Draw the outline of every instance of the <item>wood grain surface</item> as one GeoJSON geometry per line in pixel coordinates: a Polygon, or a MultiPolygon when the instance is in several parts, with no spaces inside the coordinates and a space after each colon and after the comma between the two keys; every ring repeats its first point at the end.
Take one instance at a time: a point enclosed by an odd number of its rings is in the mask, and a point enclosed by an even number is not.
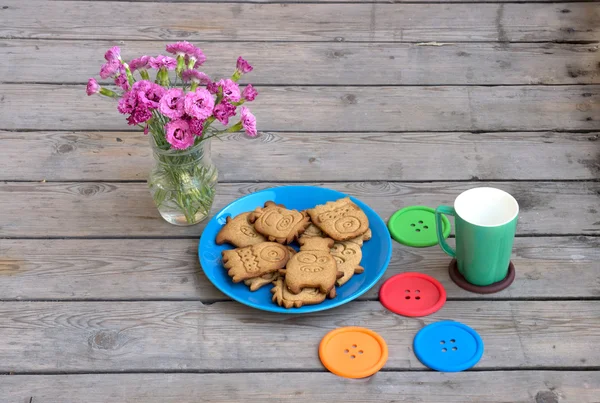
{"type": "Polygon", "coordinates": [[[0,26],[0,38],[13,39],[22,38],[95,40],[99,39],[176,40],[183,38],[190,41],[205,40],[233,41],[310,41],[407,42],[496,41],[500,42],[577,41],[597,41],[600,30],[600,9],[597,3],[544,3],[477,4],[396,4],[382,3],[360,4],[261,4],[223,3],[218,6],[208,3],[180,3],[168,6],[157,2],[143,2],[130,6],[125,3],[79,1],[3,0],[2,16],[6,22],[0,26]],[[239,27],[231,22],[240,19],[253,22],[239,27]],[[131,13],[145,17],[131,24],[131,13]]]}
{"type": "MultiPolygon", "coordinates": [[[[145,183],[32,183],[6,182],[0,184],[0,218],[2,237],[163,237],[200,236],[206,222],[190,227],[177,227],[169,224],[159,216],[145,183]]],[[[481,182],[440,182],[418,183],[382,182],[337,182],[314,184],[338,190],[358,198],[373,208],[385,222],[396,211],[403,207],[414,205],[437,206],[441,204],[452,204],[457,195],[469,188],[488,185],[500,188],[514,195],[520,205],[520,216],[517,231],[519,235],[577,234],[596,235],[600,233],[600,222],[597,217],[600,197],[600,182],[481,182]]],[[[248,183],[224,183],[219,185],[212,214],[234,200],[249,193],[281,184],[263,182],[254,184],[248,183]]]]}
{"type": "MultiPolygon", "coordinates": [[[[229,299],[207,280],[198,261],[198,239],[101,239],[45,240],[18,239],[2,241],[0,245],[0,294],[3,300],[196,300],[207,303],[229,299]]],[[[447,268],[450,258],[437,247],[417,249],[394,243],[391,262],[382,280],[363,296],[360,300],[377,300],[379,287],[388,278],[401,272],[420,272],[433,276],[442,283],[451,299],[563,299],[600,298],[600,239],[596,237],[575,236],[571,237],[536,237],[516,238],[512,260],[516,268],[516,279],[512,286],[499,293],[484,295],[470,293],[456,286],[449,278],[447,268]]]]}
{"type": "MultiPolygon", "coordinates": [[[[219,170],[220,181],[289,181],[294,179],[332,181],[373,180],[377,181],[394,180],[426,181],[431,180],[468,180],[477,178],[483,180],[513,179],[520,180],[592,180],[598,178],[600,171],[599,132],[572,133],[547,131],[543,132],[427,133],[327,133],[263,132],[259,138],[249,140],[244,134],[233,134],[222,137],[224,141],[212,141],[212,158],[219,170]],[[533,165],[531,155],[541,155],[533,165]]],[[[22,132],[0,131],[0,180],[66,181],[105,180],[146,180],[153,163],[150,144],[141,131],[135,132],[22,132]]]]}
{"type": "Polygon", "coordinates": [[[473,327],[485,341],[485,352],[475,369],[518,369],[567,367],[594,368],[600,366],[600,350],[595,348],[600,330],[600,313],[597,301],[499,301],[448,301],[440,311],[424,318],[406,318],[389,312],[378,302],[353,302],[332,310],[303,315],[284,315],[258,311],[235,302],[217,302],[207,306],[197,301],[163,302],[3,302],[0,306],[0,335],[6,347],[0,350],[0,371],[4,372],[135,371],[228,371],[323,370],[316,351],[317,344],[328,331],[343,326],[366,326],[376,330],[385,339],[389,349],[388,370],[424,369],[412,351],[413,337],[423,326],[441,320],[455,320],[473,327]]]}
{"type": "MultiPolygon", "coordinates": [[[[600,85],[581,86],[455,87],[367,87],[353,86],[331,87],[312,86],[258,87],[259,97],[250,107],[256,116],[259,131],[309,131],[452,131],[597,130],[600,119],[600,85]]],[[[98,96],[86,97],[84,85],[0,84],[0,129],[55,130],[116,130],[131,129],[117,111],[113,100],[98,96]]]]}
{"type": "MultiPolygon", "coordinates": [[[[224,47],[222,43],[195,41],[194,44],[202,48],[208,59],[201,68],[214,79],[231,75],[237,55],[242,55],[253,63],[254,69],[251,74],[242,77],[241,81],[262,85],[452,85],[545,84],[600,84],[598,44],[530,43],[446,43],[442,46],[431,44],[330,42],[326,43],[279,43],[231,42],[224,47]]],[[[98,74],[105,50],[117,44],[121,49],[123,57],[128,60],[143,54],[155,55],[164,52],[165,41],[75,40],[0,40],[0,56],[4,62],[0,66],[1,81],[14,83],[33,82],[81,84],[93,76],[100,80],[98,74]],[[65,57],[56,57],[57,54],[75,54],[78,62],[77,68],[73,68],[73,59],[65,57]],[[70,74],[59,74],[66,70],[70,74]]]]}
{"type": "Polygon", "coordinates": [[[328,373],[284,373],[209,374],[104,374],[32,376],[22,375],[5,377],[2,388],[6,402],[19,403],[42,402],[81,403],[100,403],[108,401],[118,401],[154,403],[195,403],[242,402],[255,403],[303,402],[328,403],[343,396],[345,402],[351,403],[384,402],[432,402],[464,403],[466,398],[481,403],[517,403],[571,401],[582,403],[595,403],[600,392],[596,372],[580,371],[511,371],[469,372],[459,373],[411,372],[381,372],[372,378],[361,380],[344,379],[328,373]]]}

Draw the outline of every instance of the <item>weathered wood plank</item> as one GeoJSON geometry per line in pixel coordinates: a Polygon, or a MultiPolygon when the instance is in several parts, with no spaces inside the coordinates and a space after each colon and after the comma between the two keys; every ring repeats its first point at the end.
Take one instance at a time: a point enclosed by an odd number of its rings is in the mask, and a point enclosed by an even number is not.
{"type": "MultiPolygon", "coordinates": [[[[315,0],[279,0],[275,1],[271,0],[244,0],[243,3],[275,3],[279,4],[290,3],[315,3],[315,0]]],[[[163,2],[184,3],[221,3],[219,2],[227,3],[232,1],[230,0],[158,0],[163,2]]],[[[382,0],[319,0],[320,3],[382,3],[382,0]]],[[[394,0],[394,3],[439,3],[439,0],[394,0]]],[[[443,3],[467,3],[471,2],[475,3],[479,3],[483,0],[444,0],[443,3]]],[[[114,2],[152,2],[157,0],[111,0],[114,2]]],[[[513,2],[516,0],[485,0],[486,3],[498,3],[513,2]]],[[[563,0],[562,3],[581,2],[593,2],[596,0],[563,0]]],[[[557,0],[529,0],[529,2],[535,3],[554,2],[557,0]]],[[[104,2],[107,0],[86,0],[89,1],[104,2]]]]}
{"type": "MultiPolygon", "coordinates": [[[[198,263],[197,240],[150,239],[146,240],[3,240],[0,246],[0,294],[3,300],[58,299],[127,299],[192,299],[207,302],[226,299],[206,278],[198,263]]],[[[394,244],[392,259],[383,280],[360,299],[377,299],[380,283],[398,273],[416,271],[428,274],[442,282],[450,299],[455,298],[596,298],[600,296],[600,238],[581,237],[516,238],[512,260],[516,267],[516,281],[506,290],[497,294],[481,295],[466,292],[452,283],[447,273],[448,257],[438,248],[416,249],[394,244]]]]}
{"type": "Polygon", "coordinates": [[[567,367],[596,367],[600,365],[600,350],[596,348],[600,323],[600,312],[596,301],[557,301],[553,302],[515,301],[450,301],[438,312],[425,318],[407,318],[390,313],[378,302],[353,302],[336,309],[315,314],[295,316],[260,312],[234,302],[218,302],[207,307],[196,301],[174,302],[4,302],[0,305],[0,372],[49,371],[123,371],[202,370],[206,371],[312,370],[322,369],[317,352],[317,344],[330,329],[350,325],[365,325],[377,331],[387,342],[389,349],[388,370],[423,369],[412,351],[413,337],[424,325],[441,320],[455,320],[469,325],[478,331],[485,343],[485,352],[476,369],[567,367]]]}
{"type": "MultiPolygon", "coordinates": [[[[412,85],[483,84],[579,84],[600,83],[600,70],[598,66],[598,45],[538,43],[499,44],[495,43],[457,43],[440,46],[420,46],[416,44],[390,43],[298,43],[293,46],[285,43],[266,43],[236,42],[227,44],[225,53],[222,43],[197,42],[209,58],[203,69],[214,79],[228,73],[236,56],[243,55],[256,67],[251,74],[242,78],[242,82],[276,85],[391,85],[408,84],[412,85]]],[[[0,65],[0,76],[4,82],[85,83],[90,76],[96,76],[103,59],[102,55],[110,46],[119,45],[126,60],[145,54],[164,53],[164,42],[129,41],[21,40],[0,40],[0,58],[5,61],[0,65]],[[75,55],[78,62],[77,68],[73,68],[73,58],[55,55],[75,55]],[[59,74],[66,71],[70,74],[59,74]]]]}
{"type": "Polygon", "coordinates": [[[2,13],[5,23],[0,26],[0,38],[117,39],[144,39],[167,40],[184,38],[188,40],[345,41],[391,41],[395,42],[426,41],[530,41],[598,40],[600,29],[600,6],[596,3],[510,4],[478,4],[476,8],[469,4],[348,4],[343,6],[332,4],[246,4],[239,3],[215,4],[200,3],[196,4],[182,3],[170,7],[157,2],[139,3],[132,6],[117,2],[57,1],[30,0],[25,3],[19,0],[4,0],[2,13]],[[128,10],[145,17],[133,24],[128,10]],[[253,21],[243,25],[243,29],[238,28],[239,21],[253,21]]]}
{"type": "MultiPolygon", "coordinates": [[[[4,237],[112,236],[118,237],[141,236],[199,236],[205,224],[182,228],[170,225],[160,218],[145,183],[4,183],[0,184],[0,231],[4,237]]],[[[599,210],[600,182],[495,182],[488,184],[484,182],[445,182],[423,183],[369,182],[335,183],[321,183],[316,185],[337,189],[360,199],[369,205],[386,221],[397,209],[411,205],[428,205],[451,204],[458,194],[469,188],[488,185],[501,188],[513,194],[519,202],[521,210],[518,233],[523,235],[540,234],[579,234],[592,235],[600,233],[599,210]]],[[[262,189],[281,185],[270,183],[224,183],[219,185],[213,211],[217,211],[232,201],[246,194],[262,189]]]]}
{"type": "MultiPolygon", "coordinates": [[[[211,144],[214,163],[220,168],[220,179],[228,181],[285,181],[295,177],[305,180],[414,180],[467,180],[474,177],[485,180],[509,180],[597,179],[600,174],[598,133],[513,132],[500,133],[285,133],[265,132],[257,139],[248,139],[244,134],[232,134],[211,144]],[[261,161],[248,170],[249,161],[261,161]],[[532,160],[531,155],[539,155],[544,157],[532,160]],[[369,163],[364,163],[365,154],[369,156],[369,163]]],[[[0,132],[0,180],[145,180],[153,162],[148,138],[137,132],[0,132]]]]}
{"type": "MultiPolygon", "coordinates": [[[[366,131],[468,131],[477,130],[490,131],[515,130],[596,130],[600,119],[600,85],[584,86],[432,87],[258,87],[260,94],[252,106],[261,131],[366,131]]],[[[120,130],[129,128],[124,117],[118,114],[114,101],[98,96],[86,97],[84,85],[48,85],[0,84],[0,129],[79,130],[120,130]]]]}
{"type": "Polygon", "coordinates": [[[343,396],[344,403],[386,402],[403,401],[462,403],[469,401],[484,403],[498,403],[502,402],[529,403],[534,399],[539,403],[562,401],[584,403],[596,402],[600,391],[596,372],[536,371],[495,371],[489,372],[441,373],[435,372],[380,372],[376,376],[363,380],[349,380],[327,373],[176,374],[100,374],[78,375],[26,375],[6,376],[1,379],[3,395],[7,402],[28,403],[33,396],[33,402],[90,403],[105,403],[118,401],[154,403],[254,402],[258,403],[273,402],[331,402],[343,396]]]}

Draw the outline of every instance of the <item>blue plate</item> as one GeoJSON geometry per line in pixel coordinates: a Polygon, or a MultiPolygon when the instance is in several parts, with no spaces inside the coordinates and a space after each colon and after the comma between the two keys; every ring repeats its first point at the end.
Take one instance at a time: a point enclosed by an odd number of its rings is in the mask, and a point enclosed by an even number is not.
{"type": "Polygon", "coordinates": [[[384,273],[391,259],[392,244],[390,236],[384,221],[368,206],[355,198],[350,198],[367,214],[372,232],[372,239],[364,243],[361,265],[365,270],[363,274],[356,274],[345,284],[337,289],[337,296],[333,299],[327,299],[320,304],[287,309],[271,301],[270,285],[253,292],[242,282],[235,284],[222,266],[221,251],[234,248],[229,245],[216,245],[215,240],[217,234],[225,223],[227,216],[234,216],[263,206],[266,201],[273,201],[292,209],[303,210],[348,196],[340,192],[331,189],[308,186],[285,186],[263,190],[245,196],[231,203],[214,216],[205,228],[199,243],[199,255],[200,263],[207,278],[222,292],[234,300],[254,308],[267,311],[285,313],[305,313],[321,311],[342,305],[362,295],[378,282],[384,273]]]}

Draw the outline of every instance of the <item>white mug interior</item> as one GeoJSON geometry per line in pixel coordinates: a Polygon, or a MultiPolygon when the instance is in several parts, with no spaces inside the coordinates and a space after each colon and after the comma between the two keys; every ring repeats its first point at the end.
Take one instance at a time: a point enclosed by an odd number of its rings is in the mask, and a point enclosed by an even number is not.
{"type": "Polygon", "coordinates": [[[479,187],[470,189],[460,194],[456,199],[454,204],[454,208],[457,214],[464,220],[474,225],[491,227],[500,226],[509,223],[518,215],[519,209],[518,203],[512,195],[502,190],[489,187],[479,187]]]}

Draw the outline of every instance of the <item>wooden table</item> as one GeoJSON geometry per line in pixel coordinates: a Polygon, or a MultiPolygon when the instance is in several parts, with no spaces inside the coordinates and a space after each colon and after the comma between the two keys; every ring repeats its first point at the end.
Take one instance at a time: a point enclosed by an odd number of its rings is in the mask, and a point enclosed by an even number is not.
{"type": "Polygon", "coordinates": [[[600,4],[596,2],[409,1],[358,1],[146,2],[0,0],[0,180],[0,402],[293,402],[600,402],[600,4]],[[404,271],[419,271],[437,277],[447,289],[448,301],[441,312],[414,320],[389,313],[377,300],[378,285],[358,300],[337,309],[305,316],[267,314],[231,301],[207,281],[197,261],[197,244],[204,225],[182,228],[169,225],[158,216],[145,182],[152,159],[146,137],[128,127],[109,100],[85,96],[86,78],[97,75],[105,49],[119,44],[126,58],[162,52],[166,43],[184,39],[195,43],[207,53],[206,73],[227,76],[240,53],[256,66],[245,82],[255,83],[260,93],[253,107],[263,135],[252,141],[237,133],[213,144],[213,155],[221,173],[214,211],[242,195],[275,185],[301,182],[338,189],[362,199],[385,219],[403,206],[448,204],[464,189],[489,184],[509,191],[520,201],[521,217],[513,257],[517,272],[516,283],[501,293],[483,296],[462,291],[449,280],[446,269],[449,259],[439,248],[413,249],[396,244],[385,278],[404,271]],[[379,332],[389,343],[389,360],[382,371],[367,380],[346,380],[326,372],[317,357],[317,344],[329,329],[351,325],[366,326],[379,332]],[[455,374],[431,372],[417,361],[410,343],[422,326],[443,319],[457,320],[476,328],[485,342],[485,355],[473,370],[455,374]]]}

